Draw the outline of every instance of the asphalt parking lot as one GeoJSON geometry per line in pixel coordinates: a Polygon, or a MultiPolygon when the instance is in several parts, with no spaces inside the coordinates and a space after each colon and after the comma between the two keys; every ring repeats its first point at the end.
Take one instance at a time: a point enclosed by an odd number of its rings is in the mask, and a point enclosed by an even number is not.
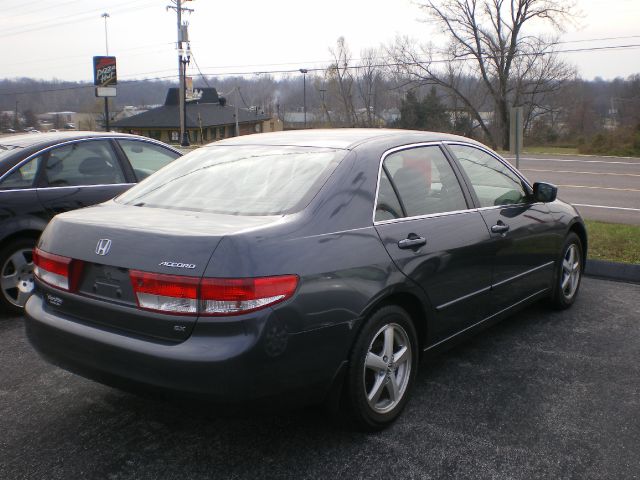
{"type": "Polygon", "coordinates": [[[640,286],[585,278],[577,303],[570,311],[554,312],[539,304],[422,365],[412,400],[400,420],[387,431],[371,435],[349,431],[312,408],[285,414],[250,414],[225,417],[210,409],[141,398],[87,381],[46,364],[32,351],[25,338],[21,318],[3,319],[0,323],[0,479],[62,479],[321,478],[456,478],[529,479],[533,478],[622,479],[640,478],[640,286]]]}

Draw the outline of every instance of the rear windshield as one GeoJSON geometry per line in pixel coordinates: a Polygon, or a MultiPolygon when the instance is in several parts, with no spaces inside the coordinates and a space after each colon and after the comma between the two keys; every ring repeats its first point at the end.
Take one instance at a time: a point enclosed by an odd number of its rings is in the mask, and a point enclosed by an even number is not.
{"type": "Polygon", "coordinates": [[[275,215],[291,213],[303,209],[315,195],[346,153],[341,149],[270,146],[209,146],[197,150],[177,160],[148,178],[117,198],[117,202],[130,205],[240,215],[275,215]]]}

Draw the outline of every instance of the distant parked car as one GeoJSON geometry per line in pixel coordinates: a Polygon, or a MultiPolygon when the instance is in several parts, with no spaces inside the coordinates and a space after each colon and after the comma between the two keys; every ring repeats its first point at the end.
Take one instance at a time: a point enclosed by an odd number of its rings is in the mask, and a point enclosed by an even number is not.
{"type": "Polygon", "coordinates": [[[389,425],[403,409],[415,380],[419,357],[502,319],[535,300],[547,298],[558,308],[568,308],[576,299],[587,250],[586,228],[576,209],[556,198],[557,188],[547,183],[531,183],[495,153],[471,139],[437,133],[374,129],[292,131],[235,137],[193,151],[110,202],[55,217],[40,238],[35,253],[36,288],[25,307],[25,329],[32,344],[46,358],[64,368],[108,384],[174,390],[233,404],[247,400],[263,402],[283,395],[289,401],[316,403],[339,398],[358,426],[372,431],[389,425]]]}
{"type": "Polygon", "coordinates": [[[58,213],[100,203],[121,193],[137,182],[181,156],[180,152],[160,142],[143,137],[123,134],[84,132],[59,132],[0,137],[0,310],[20,312],[33,287],[33,273],[32,250],[38,237],[52,217],[58,213]]]}

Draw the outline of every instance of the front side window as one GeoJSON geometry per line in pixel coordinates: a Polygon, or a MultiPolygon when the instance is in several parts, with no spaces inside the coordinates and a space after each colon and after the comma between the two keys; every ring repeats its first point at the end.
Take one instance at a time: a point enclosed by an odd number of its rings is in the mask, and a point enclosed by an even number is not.
{"type": "MultiPolygon", "coordinates": [[[[403,216],[412,217],[466,209],[467,205],[460,185],[451,166],[438,146],[428,146],[407,149],[390,154],[383,162],[383,170],[387,173],[380,179],[379,191],[388,190],[383,184],[386,179],[390,179],[399,195],[403,216]]],[[[380,192],[376,211],[380,205],[380,192]]]]}
{"type": "Polygon", "coordinates": [[[525,189],[520,179],[512,171],[493,156],[477,148],[464,145],[448,145],[457,158],[470,180],[482,207],[488,207],[524,203],[528,197],[525,189]]]}
{"type": "Polygon", "coordinates": [[[4,178],[0,184],[0,189],[4,190],[11,189],[17,189],[30,188],[34,186],[34,182],[36,177],[41,160],[40,155],[24,164],[19,168],[15,170],[4,178]]]}
{"type": "Polygon", "coordinates": [[[167,165],[180,156],[179,154],[158,145],[147,142],[131,140],[117,140],[124,151],[134,170],[136,177],[139,181],[147,177],[161,168],[167,165]]]}
{"type": "Polygon", "coordinates": [[[99,140],[97,141],[88,141],[75,143],[52,149],[47,159],[42,177],[42,185],[52,187],[112,184],[125,183],[125,178],[117,159],[108,141],[99,140]]]}
{"type": "Polygon", "coordinates": [[[280,215],[300,210],[311,200],[344,156],[345,151],[326,148],[285,147],[271,146],[210,146],[201,148],[177,160],[117,198],[118,202],[130,205],[218,213],[234,215],[280,215]]]}

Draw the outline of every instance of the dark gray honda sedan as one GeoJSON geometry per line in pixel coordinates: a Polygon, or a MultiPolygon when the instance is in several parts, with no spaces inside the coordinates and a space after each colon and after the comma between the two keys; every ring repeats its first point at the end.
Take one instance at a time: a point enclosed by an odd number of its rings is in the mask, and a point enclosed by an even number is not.
{"type": "Polygon", "coordinates": [[[56,216],[43,233],[34,252],[36,291],[26,304],[26,328],[30,341],[45,358],[62,367],[106,384],[176,391],[227,403],[285,398],[304,403],[339,402],[360,427],[371,430],[385,427],[398,416],[407,402],[421,357],[506,316],[536,300],[546,298],[559,308],[570,307],[577,295],[588,242],[584,223],[573,207],[557,199],[555,186],[544,183],[531,184],[496,154],[470,139],[437,133],[391,130],[343,130],[298,131],[238,137],[203,147],[178,160],[115,199],[101,205],[56,216]]]}

